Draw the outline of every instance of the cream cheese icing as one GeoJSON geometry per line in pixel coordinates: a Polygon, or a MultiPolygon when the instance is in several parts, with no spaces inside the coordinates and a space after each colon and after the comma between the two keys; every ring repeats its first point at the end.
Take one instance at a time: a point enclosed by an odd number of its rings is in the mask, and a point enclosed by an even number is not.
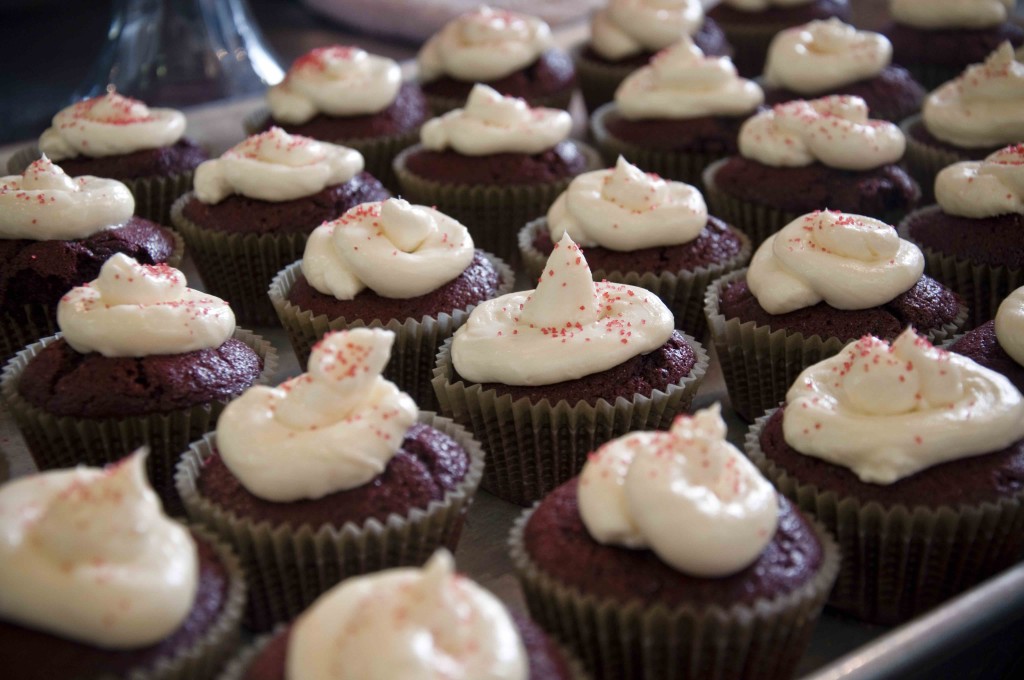
{"type": "Polygon", "coordinates": [[[998,344],[1019,364],[1024,365],[1024,286],[1013,291],[999,306],[995,319],[995,331],[998,344]]]}
{"type": "Polygon", "coordinates": [[[692,36],[704,22],[703,6],[699,0],[609,0],[608,4],[594,13],[591,19],[591,46],[599,54],[609,60],[623,59],[640,53],[660,50],[668,47],[682,38],[692,36]]]}
{"type": "Polygon", "coordinates": [[[939,172],[935,181],[935,193],[937,201],[945,213],[972,218],[982,218],[1008,214],[1024,214],[1024,143],[998,150],[983,161],[965,161],[948,166],[939,172]]]}
{"type": "Polygon", "coordinates": [[[894,20],[899,23],[923,29],[947,29],[951,28],[978,29],[996,26],[1008,21],[1017,0],[890,0],[890,12],[894,20]]]}

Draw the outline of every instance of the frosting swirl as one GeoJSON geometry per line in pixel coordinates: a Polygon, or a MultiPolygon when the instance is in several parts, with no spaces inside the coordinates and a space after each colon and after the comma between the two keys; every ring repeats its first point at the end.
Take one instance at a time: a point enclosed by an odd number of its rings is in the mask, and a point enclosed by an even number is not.
{"type": "Polygon", "coordinates": [[[967,161],[954,164],[941,170],[935,180],[935,192],[936,198],[943,211],[949,214],[973,218],[982,218],[1008,214],[1024,214],[1024,143],[998,150],[983,161],[967,161]]]}
{"type": "Polygon", "coordinates": [[[727,429],[717,405],[694,414],[676,417],[670,432],[635,432],[605,444],[589,458],[582,471],[578,488],[579,511],[584,525],[596,542],[632,548],[650,548],[660,559],[681,572],[701,577],[721,577],[733,574],[754,563],[775,534],[778,518],[778,501],[775,490],[750,461],[726,440],[727,429]]]}
{"type": "Polygon", "coordinates": [[[250,137],[227,151],[219,158],[203,162],[196,169],[194,183],[195,191],[199,200],[208,204],[218,203],[232,194],[240,194],[255,199],[274,202],[291,200],[314,194],[328,187],[348,182],[364,169],[364,159],[359,152],[349,148],[297,135],[290,135],[276,126],[267,131],[250,137]]]}
{"type": "Polygon", "coordinates": [[[51,471],[13,481],[0,489],[0,618],[78,641],[110,649],[129,649],[153,644],[177,630],[192,608],[198,582],[198,559],[195,545],[187,529],[167,517],[145,477],[145,452],[138,452],[106,470],[82,467],[51,471]]]}
{"type": "Polygon", "coordinates": [[[894,20],[900,23],[923,29],[961,28],[968,29],[978,29],[996,26],[1008,21],[1017,0],[890,0],[890,12],[894,20]]]}
{"type": "Polygon", "coordinates": [[[782,429],[787,443],[798,451],[849,469],[866,483],[890,484],[929,467],[952,460],[997,451],[1024,437],[1024,398],[1007,378],[964,357],[939,350],[908,328],[891,345],[870,335],[847,346],[841,353],[806,369],[788,391],[782,429]]]}
{"type": "Polygon", "coordinates": [[[609,0],[607,5],[593,14],[591,21],[591,46],[599,54],[609,60],[623,59],[640,53],[664,49],[684,37],[693,36],[704,22],[703,6],[699,0],[609,0]]]}
{"type": "Polygon", "coordinates": [[[774,37],[769,48],[764,73],[765,85],[785,88],[804,95],[811,95],[877,76],[891,63],[892,45],[884,35],[868,31],[860,31],[837,18],[814,22],[781,31],[774,37]]]}
{"type": "Polygon", "coordinates": [[[809,4],[815,0],[721,0],[722,4],[741,11],[756,12],[763,11],[772,7],[795,7],[800,5],[809,4]]]}
{"type": "Polygon", "coordinates": [[[1024,287],[1015,289],[1000,305],[995,318],[995,331],[998,343],[1018,364],[1024,365],[1024,287]]]}
{"type": "Polygon", "coordinates": [[[474,258],[473,242],[465,226],[433,208],[412,205],[401,199],[389,199],[383,202],[365,203],[349,210],[339,219],[323,224],[312,232],[306,245],[301,267],[310,285],[321,293],[349,301],[367,286],[380,296],[391,298],[410,298],[427,294],[459,276],[474,258]]]}
{"type": "Polygon", "coordinates": [[[664,344],[673,331],[674,317],[657,296],[642,288],[604,281],[596,284],[583,254],[567,234],[556,245],[535,290],[513,293],[483,302],[474,309],[466,323],[455,334],[451,350],[454,367],[460,376],[475,383],[498,382],[510,385],[544,385],[575,379],[611,368],[637,355],[650,352],[664,344]]]}
{"type": "Polygon", "coordinates": [[[418,410],[410,397],[381,375],[394,341],[394,332],[378,329],[361,328],[327,334],[313,349],[306,372],[276,387],[254,386],[229,403],[217,422],[217,447],[224,463],[248,491],[268,501],[281,502],[319,498],[338,491],[356,488],[376,478],[401,447],[406,431],[416,421],[418,410]]]}

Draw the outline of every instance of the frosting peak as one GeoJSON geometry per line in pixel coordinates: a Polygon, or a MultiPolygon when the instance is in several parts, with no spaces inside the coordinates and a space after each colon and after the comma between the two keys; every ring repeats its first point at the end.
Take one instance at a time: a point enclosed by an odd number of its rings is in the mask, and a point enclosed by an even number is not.
{"type": "Polygon", "coordinates": [[[785,88],[804,95],[818,94],[852,83],[877,76],[891,62],[892,46],[889,40],[879,33],[860,31],[837,18],[815,22],[780,31],[771,42],[764,71],[764,83],[770,86],[785,88]]]}
{"type": "Polygon", "coordinates": [[[1017,0],[890,0],[890,11],[893,18],[900,23],[924,29],[960,28],[969,29],[977,29],[996,26],[1005,22],[1009,19],[1017,0]]]}
{"type": "Polygon", "coordinates": [[[661,50],[681,39],[693,35],[704,22],[703,6],[699,0],[610,0],[605,7],[595,12],[591,20],[591,44],[594,50],[607,59],[618,60],[643,52],[661,50]]]}
{"type": "Polygon", "coordinates": [[[1008,214],[1024,214],[1024,143],[998,150],[983,161],[965,161],[948,166],[939,172],[935,182],[936,199],[943,211],[949,214],[973,218],[982,218],[1008,214]]]}
{"type": "Polygon", "coordinates": [[[998,343],[1018,364],[1024,365],[1024,286],[1015,290],[1000,304],[995,319],[995,331],[998,343]]]}

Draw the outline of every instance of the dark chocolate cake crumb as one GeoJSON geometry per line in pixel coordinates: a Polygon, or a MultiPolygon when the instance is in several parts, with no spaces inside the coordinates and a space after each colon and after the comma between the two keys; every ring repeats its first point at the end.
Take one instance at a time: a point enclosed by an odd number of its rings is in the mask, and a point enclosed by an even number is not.
{"type": "Polygon", "coordinates": [[[184,138],[171,146],[141,150],[132,153],[100,157],[77,156],[59,161],[60,167],[70,176],[92,175],[118,179],[134,179],[156,177],[166,177],[192,171],[202,162],[209,159],[209,154],[194,141],[184,138]]]}

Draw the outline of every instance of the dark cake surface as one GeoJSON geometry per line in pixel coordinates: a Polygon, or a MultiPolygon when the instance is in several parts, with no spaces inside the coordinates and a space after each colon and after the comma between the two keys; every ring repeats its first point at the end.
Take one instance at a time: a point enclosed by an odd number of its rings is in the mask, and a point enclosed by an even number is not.
{"type": "Polygon", "coordinates": [[[764,86],[765,103],[771,106],[797,99],[808,99],[828,95],[851,95],[863,98],[867,104],[872,118],[884,120],[896,123],[920,111],[926,92],[904,67],[889,65],[877,76],[813,94],[803,94],[780,87],[764,86]]]}
{"type": "MultiPolygon", "coordinates": [[[[731,47],[727,41],[724,33],[714,20],[706,17],[703,23],[691,37],[694,43],[706,56],[730,56],[732,51],[731,47]]],[[[596,51],[588,44],[583,49],[582,56],[589,61],[617,66],[626,66],[638,68],[646,65],[657,52],[653,51],[646,51],[621,59],[615,60],[607,59],[596,51]]]]}
{"type": "Polygon", "coordinates": [[[803,24],[811,21],[839,17],[845,21],[849,19],[850,12],[848,0],[816,0],[806,4],[798,4],[788,7],[772,5],[761,11],[753,12],[740,10],[723,3],[718,4],[708,11],[707,15],[714,20],[731,25],[749,25],[753,26],[765,24],[781,28],[803,24]]]}
{"type": "Polygon", "coordinates": [[[1002,347],[999,343],[995,332],[994,321],[990,321],[966,333],[949,347],[949,351],[968,357],[984,367],[991,369],[1007,377],[1019,390],[1024,391],[1024,367],[1017,363],[1002,347]]]}
{"type": "MultiPolygon", "coordinates": [[[[504,95],[522,98],[527,100],[554,95],[571,89],[575,82],[575,70],[571,59],[565,52],[555,49],[550,49],[541,54],[535,62],[525,68],[499,79],[484,83],[504,95]]],[[[476,82],[459,80],[449,76],[443,76],[422,85],[423,92],[429,95],[465,101],[476,82]]]]}
{"type": "Polygon", "coordinates": [[[963,217],[946,213],[940,210],[931,210],[913,215],[906,222],[907,236],[920,246],[975,263],[998,267],[1003,266],[1018,270],[1024,266],[1024,214],[1009,214],[983,218],[963,217]]]}
{"type": "Polygon", "coordinates": [[[540,154],[501,153],[478,156],[465,156],[453,150],[433,151],[418,147],[404,158],[408,171],[424,179],[452,185],[501,185],[512,184],[521,185],[550,183],[579,174],[587,168],[587,158],[572,141],[564,141],[540,154]]]}
{"type": "Polygon", "coordinates": [[[290,134],[295,134],[331,142],[340,143],[346,140],[373,138],[400,134],[418,128],[429,116],[429,110],[424,96],[419,86],[413,83],[403,83],[394,101],[382,111],[372,114],[339,117],[319,114],[307,122],[299,124],[284,123],[269,118],[262,131],[268,130],[273,126],[280,127],[290,134]]]}
{"type": "Polygon", "coordinates": [[[926,30],[903,24],[892,22],[882,30],[893,44],[893,62],[905,65],[927,64],[949,68],[959,73],[969,65],[982,62],[1005,41],[1009,41],[1016,49],[1024,43],[1024,27],[1009,22],[987,29],[936,29],[926,30]]]}
{"type": "Polygon", "coordinates": [[[209,159],[209,154],[198,144],[187,138],[183,138],[173,145],[152,149],[146,149],[126,154],[101,157],[76,156],[59,161],[61,168],[70,176],[92,175],[118,179],[134,179],[152,177],[164,177],[192,171],[202,162],[209,159]]]}
{"type": "Polygon", "coordinates": [[[633,145],[656,150],[690,152],[724,156],[737,153],[737,141],[740,128],[749,116],[705,116],[694,118],[669,119],[665,118],[652,118],[632,120],[624,117],[615,109],[604,115],[603,122],[606,130],[614,138],[633,145]]]}

